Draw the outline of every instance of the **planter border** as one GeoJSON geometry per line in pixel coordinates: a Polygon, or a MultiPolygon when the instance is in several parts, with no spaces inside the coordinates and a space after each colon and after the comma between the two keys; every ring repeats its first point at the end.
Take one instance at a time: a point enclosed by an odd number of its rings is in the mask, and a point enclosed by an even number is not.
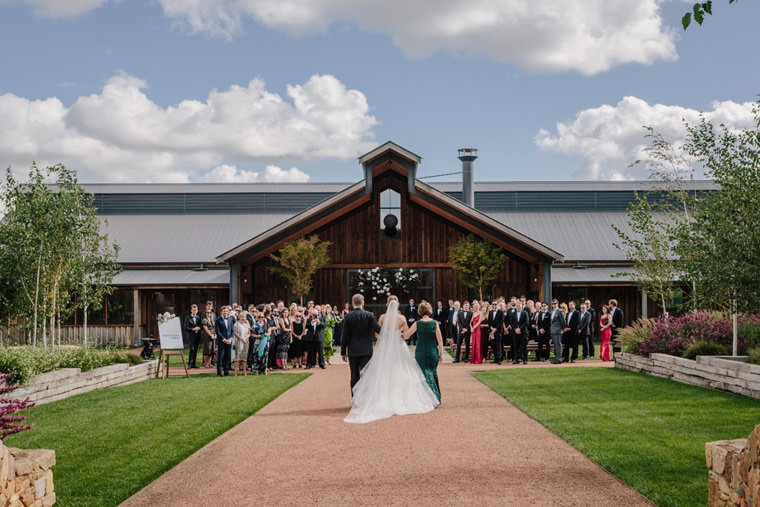
{"type": "Polygon", "coordinates": [[[28,384],[22,386],[14,392],[14,396],[22,399],[28,397],[38,405],[67,398],[79,394],[103,388],[134,383],[154,377],[158,361],[154,359],[138,365],[130,366],[126,363],[118,363],[84,372],[77,368],[65,368],[38,375],[32,378],[28,384]]]}
{"type": "Polygon", "coordinates": [[[647,358],[633,354],[623,353],[615,353],[615,367],[623,369],[671,379],[682,383],[727,391],[760,400],[760,366],[744,362],[745,356],[697,356],[696,360],[692,360],[665,354],[652,354],[647,358]]]}

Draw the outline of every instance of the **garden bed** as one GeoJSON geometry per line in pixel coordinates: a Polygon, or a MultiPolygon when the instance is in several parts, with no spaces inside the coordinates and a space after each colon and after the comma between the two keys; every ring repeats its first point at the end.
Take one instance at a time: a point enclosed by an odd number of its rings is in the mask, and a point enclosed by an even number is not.
{"type": "Polygon", "coordinates": [[[681,383],[727,391],[760,400],[760,366],[745,362],[743,356],[697,356],[696,361],[666,354],[651,354],[648,358],[633,354],[625,353],[615,353],[616,368],[668,378],[681,383]]]}
{"type": "Polygon", "coordinates": [[[133,366],[123,363],[119,363],[82,372],[80,368],[65,368],[38,375],[30,379],[28,383],[22,386],[14,392],[14,396],[22,399],[28,397],[38,405],[67,398],[79,394],[103,388],[134,383],[154,377],[156,372],[157,360],[153,360],[133,366]]]}

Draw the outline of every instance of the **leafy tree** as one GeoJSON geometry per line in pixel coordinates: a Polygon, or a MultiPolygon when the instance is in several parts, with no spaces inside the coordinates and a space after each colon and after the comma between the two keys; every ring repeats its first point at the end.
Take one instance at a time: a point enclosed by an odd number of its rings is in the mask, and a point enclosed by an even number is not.
{"type": "MultiPolygon", "coordinates": [[[[692,19],[701,26],[707,14],[712,15],[712,0],[707,0],[709,1],[695,3],[692,8],[692,12],[685,13],[682,18],[682,25],[685,31],[690,26],[692,19]]],[[[736,0],[728,0],[729,4],[736,2],[736,0]]]]}
{"type": "Polygon", "coordinates": [[[754,311],[760,308],[760,209],[760,104],[755,104],[755,127],[735,132],[724,125],[716,127],[703,118],[697,126],[687,126],[688,138],[683,150],[704,166],[707,176],[715,181],[720,190],[699,196],[694,200],[692,216],[676,232],[676,250],[686,277],[699,283],[699,303],[712,307],[742,312],[754,311]]]}
{"type": "Polygon", "coordinates": [[[635,281],[640,290],[651,298],[660,301],[663,313],[667,312],[666,300],[681,275],[677,263],[674,238],[679,226],[689,219],[689,204],[692,199],[683,185],[686,179],[693,180],[693,169],[680,152],[651,127],[647,125],[645,137],[652,145],[644,150],[647,155],[646,163],[640,160],[631,165],[645,164],[650,173],[649,179],[653,182],[652,188],[642,195],[636,193],[634,201],[627,211],[629,228],[634,232],[630,236],[613,224],[613,228],[621,242],[614,245],[626,253],[626,257],[633,263],[633,270],[619,273],[615,276],[629,276],[635,281]]]}
{"type": "Polygon", "coordinates": [[[303,304],[303,298],[312,289],[313,277],[317,270],[329,262],[328,250],[332,242],[320,241],[318,237],[315,235],[307,238],[301,238],[285,243],[279,250],[280,256],[270,254],[270,257],[280,266],[271,266],[269,270],[287,280],[291,287],[292,293],[300,298],[301,304],[303,304]]]}
{"type": "Polygon", "coordinates": [[[678,275],[675,265],[675,253],[670,239],[672,235],[671,225],[655,216],[652,210],[652,206],[647,199],[637,194],[635,201],[628,210],[629,224],[634,234],[630,236],[614,225],[611,225],[620,239],[620,243],[615,243],[616,247],[626,252],[626,256],[634,265],[634,269],[630,271],[619,273],[618,277],[626,275],[633,279],[641,291],[645,293],[650,297],[660,301],[663,313],[667,312],[666,303],[666,298],[673,288],[678,275]]]}
{"type": "Polygon", "coordinates": [[[9,168],[0,193],[5,212],[0,227],[0,260],[7,269],[3,274],[2,299],[6,305],[2,310],[7,318],[20,318],[30,332],[34,345],[40,335],[44,346],[48,343],[48,329],[53,338],[56,325],[71,314],[77,306],[93,304],[87,296],[87,291],[101,296],[111,290],[110,283],[119,269],[115,261],[118,247],[110,244],[107,237],[99,232],[100,224],[90,195],[86,194],[78,184],[75,172],[67,169],[62,165],[40,168],[35,165],[30,170],[28,184],[17,183],[9,168]],[[76,297],[80,294],[84,296],[80,301],[76,297]]]}
{"type": "Polygon", "coordinates": [[[478,292],[481,300],[483,299],[483,288],[489,285],[497,278],[507,259],[505,255],[499,247],[488,241],[477,239],[472,233],[450,248],[450,264],[467,286],[478,292]]]}

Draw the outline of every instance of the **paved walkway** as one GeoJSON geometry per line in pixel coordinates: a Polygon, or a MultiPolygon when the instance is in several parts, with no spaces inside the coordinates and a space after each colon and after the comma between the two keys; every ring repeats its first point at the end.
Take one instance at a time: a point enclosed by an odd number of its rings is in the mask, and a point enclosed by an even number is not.
{"type": "MultiPolygon", "coordinates": [[[[342,421],[350,407],[348,366],[337,363],[319,371],[204,447],[125,502],[122,506],[134,506],[371,505],[480,505],[643,506],[652,504],[471,376],[471,372],[506,366],[453,364],[448,361],[439,368],[443,405],[429,414],[400,416],[367,424],[347,424],[342,421]]],[[[602,362],[582,361],[573,365],[554,366],[537,363],[538,367],[602,366],[602,362]]]]}

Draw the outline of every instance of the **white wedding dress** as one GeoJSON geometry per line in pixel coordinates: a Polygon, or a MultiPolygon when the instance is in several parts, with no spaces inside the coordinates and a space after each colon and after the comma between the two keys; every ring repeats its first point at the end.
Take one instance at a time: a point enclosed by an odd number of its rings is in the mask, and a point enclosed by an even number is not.
{"type": "Polygon", "coordinates": [[[388,307],[378,340],[371,359],[362,371],[362,376],[353,389],[353,406],[344,421],[351,423],[365,423],[397,415],[418,414],[429,412],[439,405],[437,398],[426,382],[420,367],[410,353],[407,346],[400,336],[401,332],[398,328],[398,302],[392,301],[388,307]]]}

